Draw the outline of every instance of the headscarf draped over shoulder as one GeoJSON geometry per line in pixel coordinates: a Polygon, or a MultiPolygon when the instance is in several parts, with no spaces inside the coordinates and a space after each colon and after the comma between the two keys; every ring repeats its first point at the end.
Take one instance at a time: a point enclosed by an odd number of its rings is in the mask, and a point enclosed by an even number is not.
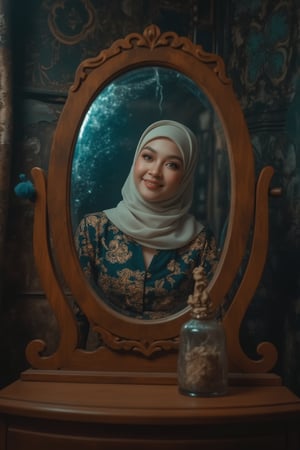
{"type": "Polygon", "coordinates": [[[189,213],[192,204],[194,185],[194,173],[198,158],[198,148],[196,136],[189,128],[178,122],[167,120],[161,120],[150,125],[143,133],[138,143],[131,169],[122,189],[122,199],[116,207],[104,211],[113,224],[126,234],[143,246],[158,249],[174,249],[182,247],[192,241],[203,228],[202,224],[196,220],[194,216],[189,213]],[[136,159],[145,145],[156,138],[167,138],[173,141],[181,152],[184,166],[184,175],[178,191],[172,198],[161,202],[148,202],[141,197],[135,185],[133,173],[136,159]]]}

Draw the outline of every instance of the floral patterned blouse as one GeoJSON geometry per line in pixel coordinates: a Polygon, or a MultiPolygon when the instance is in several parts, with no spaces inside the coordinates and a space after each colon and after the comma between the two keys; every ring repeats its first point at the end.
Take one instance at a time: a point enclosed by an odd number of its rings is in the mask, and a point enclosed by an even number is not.
{"type": "Polygon", "coordinates": [[[107,217],[103,211],[84,216],[77,229],[75,239],[81,266],[86,276],[106,303],[119,312],[135,318],[148,319],[154,319],[173,314],[187,306],[188,295],[193,292],[193,269],[198,265],[203,265],[206,270],[207,276],[210,277],[217,262],[217,252],[215,239],[210,231],[206,229],[202,230],[194,240],[184,247],[174,250],[158,250],[152,259],[148,268],[145,267],[142,246],[118,229],[107,217]]]}

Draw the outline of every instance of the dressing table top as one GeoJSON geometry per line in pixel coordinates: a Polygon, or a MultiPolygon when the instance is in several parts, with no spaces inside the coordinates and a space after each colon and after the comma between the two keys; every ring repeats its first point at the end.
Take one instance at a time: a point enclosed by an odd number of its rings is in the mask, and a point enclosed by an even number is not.
{"type": "Polygon", "coordinates": [[[89,421],[106,423],[133,424],[168,424],[223,423],[251,421],[261,420],[266,421],[277,417],[286,420],[292,417],[300,419],[300,399],[285,387],[279,384],[279,378],[273,375],[268,375],[264,378],[252,376],[243,377],[233,376],[226,396],[208,398],[202,397],[190,397],[179,394],[177,384],[171,384],[167,381],[162,384],[150,384],[111,383],[104,377],[102,383],[97,382],[95,378],[86,374],[86,379],[76,380],[76,372],[74,380],[66,382],[68,374],[62,371],[62,381],[57,380],[51,380],[51,372],[46,373],[46,378],[36,381],[29,370],[23,377],[0,392],[0,412],[5,414],[23,414],[27,416],[40,418],[79,421],[89,421]]]}

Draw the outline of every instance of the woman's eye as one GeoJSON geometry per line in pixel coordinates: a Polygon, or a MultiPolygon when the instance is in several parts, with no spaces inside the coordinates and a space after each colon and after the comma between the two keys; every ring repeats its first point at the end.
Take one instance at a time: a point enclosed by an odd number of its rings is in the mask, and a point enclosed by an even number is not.
{"type": "Polygon", "coordinates": [[[152,156],[150,154],[146,153],[142,153],[142,155],[141,155],[144,160],[148,161],[152,160],[152,156]]]}
{"type": "Polygon", "coordinates": [[[174,170],[178,170],[180,167],[178,163],[174,162],[168,162],[167,165],[170,169],[174,170]]]}

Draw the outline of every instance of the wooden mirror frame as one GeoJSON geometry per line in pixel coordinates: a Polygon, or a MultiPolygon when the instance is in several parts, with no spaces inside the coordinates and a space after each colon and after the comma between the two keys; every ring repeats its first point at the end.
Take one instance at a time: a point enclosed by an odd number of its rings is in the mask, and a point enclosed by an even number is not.
{"type": "Polygon", "coordinates": [[[86,113],[96,96],[115,78],[133,69],[149,66],[158,66],[174,69],[189,77],[206,95],[212,104],[223,126],[229,155],[231,182],[230,212],[227,233],[219,264],[209,286],[209,293],[215,306],[220,306],[235,280],[245,253],[252,225],[253,229],[250,257],[241,283],[223,319],[227,338],[230,371],[243,372],[265,372],[271,370],[276,361],[277,351],[271,343],[265,342],[258,345],[258,353],[262,356],[253,361],[246,355],[240,345],[239,336],[240,325],[259,281],[264,266],[268,243],[268,198],[269,184],[274,170],[270,167],[264,168],[256,184],[252,147],[242,111],[226,74],[223,61],[219,56],[205,52],[200,45],[194,45],[187,37],[180,37],[174,32],[161,32],[157,26],[149,25],[142,34],[133,33],[122,39],[115,41],[110,48],[102,51],[97,57],[88,59],[80,64],[58,123],[53,142],[47,182],[45,173],[37,167],[32,170],[37,196],[35,208],[34,249],[36,263],[44,290],[57,318],[60,331],[60,341],[57,349],[53,355],[42,355],[47,344],[38,340],[31,341],[27,347],[27,358],[32,367],[39,369],[73,369],[99,371],[112,371],[117,375],[124,366],[129,373],[143,372],[162,373],[175,371],[176,367],[179,330],[182,324],[190,318],[188,309],[164,319],[147,321],[130,318],[117,313],[100,300],[83,275],[75,248],[70,213],[70,182],[73,153],[79,131],[86,113]],[[65,284],[88,318],[92,327],[100,333],[106,345],[90,353],[78,348],[78,328],[64,288],[65,284]],[[57,274],[57,267],[64,281],[57,274]]]}

